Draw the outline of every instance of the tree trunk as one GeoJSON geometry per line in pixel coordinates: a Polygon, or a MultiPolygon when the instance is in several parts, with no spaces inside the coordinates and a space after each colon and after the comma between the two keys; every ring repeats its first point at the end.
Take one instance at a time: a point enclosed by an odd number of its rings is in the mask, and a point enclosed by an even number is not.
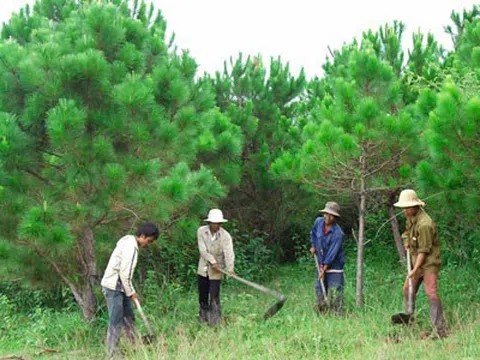
{"type": "Polygon", "coordinates": [[[388,208],[391,226],[393,236],[398,253],[401,260],[405,262],[406,258],[405,249],[404,249],[399,228],[399,223],[397,218],[395,209],[393,205],[395,201],[398,191],[394,191],[389,194],[388,208]]]}
{"type": "Polygon", "coordinates": [[[366,157],[366,152],[364,147],[360,160],[361,164],[360,185],[360,193],[359,216],[359,234],[358,238],[357,259],[357,270],[356,279],[357,283],[356,290],[356,306],[360,308],[363,306],[363,271],[364,259],[365,225],[366,203],[366,157]]]}
{"type": "Polygon", "coordinates": [[[95,249],[95,240],[92,228],[86,227],[78,241],[81,252],[80,256],[81,256],[84,273],[86,278],[84,284],[77,295],[76,298],[78,303],[81,308],[85,318],[90,321],[95,317],[97,303],[94,289],[98,282],[95,249]],[[81,303],[77,298],[77,296],[82,298],[81,303]]]}
{"type": "MultiPolygon", "coordinates": [[[[86,286],[79,285],[70,280],[60,266],[50,257],[48,252],[41,249],[32,242],[24,241],[17,241],[17,243],[28,247],[42,258],[46,260],[69,288],[71,290],[75,300],[81,309],[85,318],[90,321],[94,318],[96,310],[96,298],[93,290],[93,286],[88,283],[88,281],[84,282],[86,286]]],[[[88,238],[93,239],[93,232],[86,232],[88,238]]],[[[82,265],[85,264],[82,258],[82,265]]]]}

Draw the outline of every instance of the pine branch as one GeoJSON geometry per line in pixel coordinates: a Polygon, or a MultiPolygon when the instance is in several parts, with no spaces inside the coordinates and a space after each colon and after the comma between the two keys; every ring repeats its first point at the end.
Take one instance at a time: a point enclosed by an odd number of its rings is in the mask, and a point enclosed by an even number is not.
{"type": "Polygon", "coordinates": [[[24,171],[28,173],[38,179],[45,183],[45,184],[50,186],[51,184],[47,179],[43,177],[39,174],[32,170],[28,169],[24,169],[24,171]]]}
{"type": "Polygon", "coordinates": [[[70,289],[78,294],[79,294],[79,292],[77,288],[65,275],[58,264],[48,257],[48,253],[47,253],[43,251],[37,246],[33,243],[26,241],[17,240],[16,242],[17,244],[25,246],[29,248],[39,255],[41,257],[45,259],[54,269],[57,273],[62,279],[70,288],[70,289]]]}

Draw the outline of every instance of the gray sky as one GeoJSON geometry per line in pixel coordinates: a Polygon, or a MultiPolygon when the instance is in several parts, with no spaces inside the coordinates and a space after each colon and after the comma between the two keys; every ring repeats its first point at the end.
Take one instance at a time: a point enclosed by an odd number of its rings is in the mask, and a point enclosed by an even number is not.
{"type": "MultiPolygon", "coordinates": [[[[367,29],[376,29],[386,22],[392,23],[395,19],[403,21],[406,25],[405,47],[411,47],[411,32],[420,29],[424,32],[432,31],[438,42],[448,49],[452,48],[451,39],[443,32],[443,26],[450,24],[450,14],[452,10],[461,11],[466,8],[470,9],[478,1],[470,0],[294,0],[154,0],[157,8],[161,9],[167,20],[168,30],[175,33],[177,47],[189,50],[200,66],[200,73],[207,72],[212,73],[223,68],[223,62],[241,51],[245,54],[261,54],[265,60],[280,55],[283,60],[290,62],[292,72],[297,73],[303,65],[309,77],[323,73],[321,67],[328,52],[327,45],[336,50],[345,42],[349,42],[367,29]]],[[[7,21],[11,13],[34,0],[0,0],[0,22],[7,21]]]]}

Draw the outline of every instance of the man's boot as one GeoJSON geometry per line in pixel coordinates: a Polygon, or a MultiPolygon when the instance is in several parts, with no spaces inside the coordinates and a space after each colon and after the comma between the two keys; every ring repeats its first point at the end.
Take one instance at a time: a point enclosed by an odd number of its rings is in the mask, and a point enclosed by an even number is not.
{"type": "Polygon", "coordinates": [[[200,323],[204,322],[208,322],[208,316],[209,310],[207,305],[201,304],[200,303],[199,310],[199,321],[200,323]]]}
{"type": "Polygon", "coordinates": [[[442,306],[440,300],[431,300],[430,303],[430,318],[433,326],[437,333],[438,337],[443,338],[447,336],[446,325],[445,319],[444,319],[442,306]]]}
{"type": "Polygon", "coordinates": [[[212,301],[211,304],[211,309],[209,313],[208,322],[210,326],[216,326],[220,324],[221,316],[221,310],[219,301],[212,301]]]}

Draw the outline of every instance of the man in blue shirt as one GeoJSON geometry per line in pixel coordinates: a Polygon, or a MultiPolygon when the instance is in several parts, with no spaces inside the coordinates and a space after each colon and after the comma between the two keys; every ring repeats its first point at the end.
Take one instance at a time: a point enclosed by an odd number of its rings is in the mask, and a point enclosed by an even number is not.
{"type": "Polygon", "coordinates": [[[343,304],[344,277],[343,270],[344,263],[343,244],[344,233],[336,221],[339,216],[340,207],[336,202],[327,202],[324,209],[322,210],[323,216],[316,219],[311,231],[311,244],[310,253],[316,256],[321,270],[317,271],[316,290],[316,304],[315,309],[320,312],[324,312],[329,310],[329,308],[338,314],[342,312],[343,304]],[[323,282],[326,294],[323,293],[321,281],[323,282]]]}

